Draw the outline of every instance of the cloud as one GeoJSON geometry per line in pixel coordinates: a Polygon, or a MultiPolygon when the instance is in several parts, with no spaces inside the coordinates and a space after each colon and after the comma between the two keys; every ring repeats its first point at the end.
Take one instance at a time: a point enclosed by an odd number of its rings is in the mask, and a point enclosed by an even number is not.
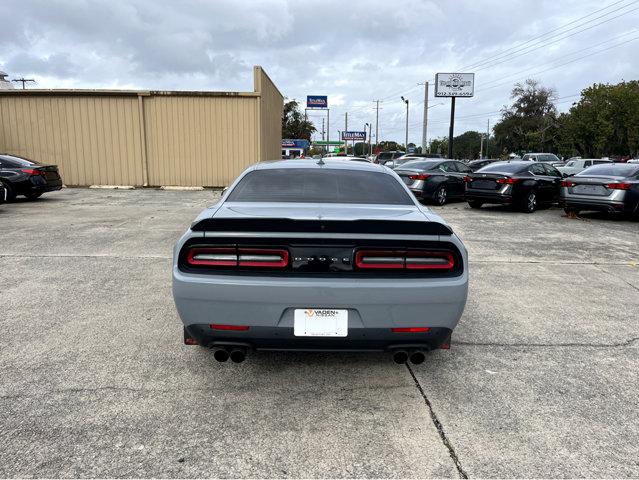
{"type": "MultiPolygon", "coordinates": [[[[457,101],[457,134],[466,129],[485,129],[487,119],[493,122],[500,116],[497,112],[508,100],[510,88],[524,71],[557,90],[559,97],[576,93],[591,83],[637,78],[634,66],[639,62],[636,43],[628,43],[553,69],[547,69],[573,58],[557,59],[573,51],[593,52],[583,49],[635,28],[637,12],[618,11],[618,19],[557,40],[549,45],[516,58],[508,56],[509,49],[535,45],[534,38],[604,7],[598,0],[540,1],[401,0],[308,1],[304,0],[188,0],[177,2],[169,0],[114,1],[110,0],[3,0],[0,4],[0,18],[7,19],[0,30],[0,68],[14,78],[22,75],[36,78],[39,88],[119,88],[206,90],[252,90],[251,65],[262,65],[287,97],[301,99],[310,94],[328,94],[331,108],[331,138],[343,128],[345,111],[349,111],[349,126],[375,122],[374,100],[380,99],[380,126],[383,138],[399,140],[404,138],[405,107],[399,96],[410,98],[410,140],[420,144],[424,89],[417,84],[432,79],[437,71],[476,70],[476,97],[457,101]],[[485,69],[471,66],[482,60],[494,58],[485,69]]],[[[429,109],[430,136],[447,135],[448,101],[429,109]]],[[[576,27],[608,11],[604,11],[572,24],[576,27]]],[[[442,101],[433,99],[431,87],[431,106],[442,101]]]]}

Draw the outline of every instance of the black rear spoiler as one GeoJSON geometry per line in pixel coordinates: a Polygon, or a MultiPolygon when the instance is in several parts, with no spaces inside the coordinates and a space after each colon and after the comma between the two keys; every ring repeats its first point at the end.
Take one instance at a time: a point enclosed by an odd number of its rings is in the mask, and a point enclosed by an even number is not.
{"type": "Polygon", "coordinates": [[[452,235],[452,231],[449,227],[438,222],[421,221],[369,220],[354,220],[350,221],[332,220],[298,220],[283,218],[241,218],[219,219],[209,218],[200,220],[190,227],[194,231],[260,232],[267,231],[294,233],[339,233],[425,235],[452,235]]]}

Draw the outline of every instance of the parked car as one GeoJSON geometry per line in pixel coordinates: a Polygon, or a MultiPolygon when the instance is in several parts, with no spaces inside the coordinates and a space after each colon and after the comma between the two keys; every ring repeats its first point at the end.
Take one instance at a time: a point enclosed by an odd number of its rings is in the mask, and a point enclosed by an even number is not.
{"type": "Polygon", "coordinates": [[[561,204],[567,213],[578,213],[585,210],[592,210],[608,212],[620,212],[639,216],[639,164],[608,163],[592,166],[573,176],[563,180],[561,186],[561,204]]]}
{"type": "Polygon", "coordinates": [[[405,154],[398,158],[402,158],[409,157],[415,159],[419,158],[426,159],[441,159],[444,157],[440,154],[434,153],[412,153],[408,154],[405,154]]]}
{"type": "Polygon", "coordinates": [[[56,165],[47,165],[22,157],[6,154],[0,154],[0,179],[4,184],[7,191],[5,195],[7,201],[13,201],[17,195],[23,195],[28,199],[32,200],[40,197],[43,193],[62,189],[62,180],[60,176],[56,165]]]}
{"type": "Polygon", "coordinates": [[[463,199],[465,190],[464,177],[473,171],[468,166],[458,160],[415,160],[405,163],[394,170],[418,199],[439,205],[443,205],[450,199],[463,199]]]}
{"type": "Polygon", "coordinates": [[[173,298],[184,326],[184,343],[215,348],[215,360],[241,362],[249,350],[387,350],[397,363],[424,361],[424,351],[449,347],[450,336],[464,310],[468,285],[468,261],[465,247],[452,230],[440,217],[418,203],[395,173],[378,165],[325,159],[322,163],[310,160],[263,162],[245,170],[215,205],[203,211],[176,244],[173,262],[173,298]]]}
{"type": "Polygon", "coordinates": [[[631,159],[626,163],[633,164],[639,164],[639,159],[631,159]]]}
{"type": "Polygon", "coordinates": [[[386,162],[390,160],[393,160],[405,154],[401,151],[384,151],[386,152],[381,152],[378,154],[374,163],[382,164],[382,166],[386,162]]]}
{"type": "Polygon", "coordinates": [[[561,163],[561,161],[556,155],[549,153],[528,153],[523,155],[522,160],[525,161],[533,161],[552,164],[557,163],[561,163]]]}
{"type": "Polygon", "coordinates": [[[567,162],[564,166],[556,167],[564,176],[568,176],[576,174],[589,167],[593,165],[613,163],[612,160],[606,159],[575,159],[567,162]]]}
{"type": "Polygon", "coordinates": [[[473,172],[478,170],[483,167],[492,163],[499,161],[499,159],[476,159],[478,160],[473,160],[468,162],[467,165],[473,172]]]}
{"type": "Polygon", "coordinates": [[[548,164],[523,160],[493,163],[467,176],[465,196],[471,208],[480,208],[485,204],[498,204],[511,205],[527,213],[533,213],[540,204],[551,204],[558,201],[562,175],[557,169],[548,164]]]}
{"type": "Polygon", "coordinates": [[[4,183],[0,182],[0,204],[1,204],[7,201],[7,195],[8,191],[6,187],[5,189],[4,183]]]}

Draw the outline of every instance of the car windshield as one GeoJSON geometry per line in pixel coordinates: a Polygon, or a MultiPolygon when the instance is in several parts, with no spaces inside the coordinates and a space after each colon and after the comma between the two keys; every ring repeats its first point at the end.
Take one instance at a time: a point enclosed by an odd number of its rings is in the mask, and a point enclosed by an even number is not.
{"type": "Polygon", "coordinates": [[[523,165],[520,163],[514,163],[500,162],[490,164],[478,170],[477,173],[501,173],[508,174],[517,173],[529,167],[531,165],[523,165]]]}
{"type": "Polygon", "coordinates": [[[621,164],[602,164],[598,165],[595,165],[584,170],[576,176],[598,176],[607,177],[611,176],[618,177],[627,177],[635,175],[639,172],[639,166],[635,165],[621,164]]]}
{"type": "Polygon", "coordinates": [[[311,168],[288,168],[278,169],[255,170],[246,174],[228,196],[228,202],[269,202],[369,204],[414,205],[413,201],[400,182],[392,176],[385,173],[362,170],[311,168]]]}
{"type": "Polygon", "coordinates": [[[383,152],[378,155],[378,160],[385,160],[392,159],[393,155],[393,152],[383,152]]]}
{"type": "Polygon", "coordinates": [[[408,162],[407,162],[402,165],[402,169],[408,168],[418,170],[427,170],[435,167],[441,163],[439,162],[419,160],[413,160],[408,162]]]}

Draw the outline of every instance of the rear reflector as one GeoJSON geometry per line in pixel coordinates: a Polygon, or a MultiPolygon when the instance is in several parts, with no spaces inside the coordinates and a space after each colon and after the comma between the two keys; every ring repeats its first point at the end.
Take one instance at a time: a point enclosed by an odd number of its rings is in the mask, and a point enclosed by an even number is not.
{"type": "Polygon", "coordinates": [[[451,252],[423,251],[369,250],[357,250],[355,257],[355,265],[360,269],[419,269],[442,270],[452,270],[455,265],[455,258],[451,252]]]}
{"type": "Polygon", "coordinates": [[[628,190],[631,188],[631,184],[625,183],[611,183],[604,185],[609,189],[628,190]]]}
{"type": "Polygon", "coordinates": [[[496,183],[501,184],[508,184],[508,185],[517,183],[519,180],[519,179],[507,177],[503,177],[505,178],[500,178],[496,179],[496,183]]]}
{"type": "Polygon", "coordinates": [[[236,325],[214,324],[210,324],[210,328],[215,330],[236,331],[247,331],[249,330],[249,326],[236,325]]]}
{"type": "Polygon", "coordinates": [[[568,180],[564,180],[562,181],[561,182],[561,186],[564,187],[573,187],[576,185],[575,182],[573,182],[568,180]]]}
{"type": "Polygon", "coordinates": [[[428,327],[395,327],[390,330],[394,333],[414,333],[427,332],[431,329],[428,327]]]}
{"type": "Polygon", "coordinates": [[[289,262],[289,254],[287,250],[283,249],[266,249],[223,247],[194,247],[189,249],[187,256],[187,264],[194,266],[235,267],[253,267],[276,268],[285,268],[289,262]]]}

